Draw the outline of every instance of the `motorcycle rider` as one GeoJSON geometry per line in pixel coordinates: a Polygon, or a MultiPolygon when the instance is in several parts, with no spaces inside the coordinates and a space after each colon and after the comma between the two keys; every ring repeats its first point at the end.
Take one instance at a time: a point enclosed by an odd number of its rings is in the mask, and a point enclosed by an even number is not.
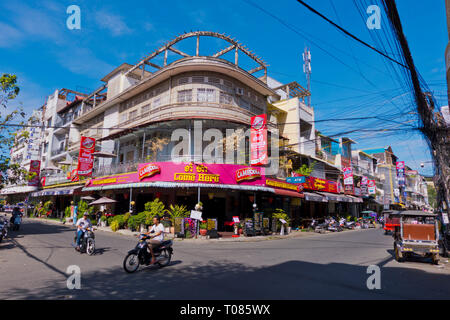
{"type": "Polygon", "coordinates": [[[17,207],[14,207],[11,218],[10,219],[10,224],[14,224],[14,223],[16,216],[21,216],[21,213],[19,207],[15,206],[17,207]]]}
{"type": "Polygon", "coordinates": [[[147,233],[152,239],[148,241],[149,245],[149,249],[152,257],[151,264],[153,264],[157,261],[154,254],[153,249],[159,246],[164,240],[164,227],[160,222],[160,217],[156,215],[153,219],[153,225],[148,233],[147,233]]]}
{"type": "Polygon", "coordinates": [[[76,235],[77,236],[76,241],[76,250],[80,251],[80,240],[87,228],[92,226],[90,221],[88,217],[89,215],[90,214],[86,211],[85,210],[83,217],[84,218],[79,219],[76,224],[77,228],[76,235]]]}

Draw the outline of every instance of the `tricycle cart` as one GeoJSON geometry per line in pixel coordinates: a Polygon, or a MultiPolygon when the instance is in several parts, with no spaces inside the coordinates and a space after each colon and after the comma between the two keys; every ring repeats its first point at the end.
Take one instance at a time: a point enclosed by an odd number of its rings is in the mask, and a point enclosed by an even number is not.
{"type": "Polygon", "coordinates": [[[434,265],[439,263],[439,248],[438,244],[439,236],[438,224],[436,219],[437,215],[431,213],[409,210],[400,212],[400,225],[395,227],[394,236],[394,247],[395,259],[399,262],[405,261],[409,257],[413,255],[419,255],[425,257],[430,257],[434,265]]]}

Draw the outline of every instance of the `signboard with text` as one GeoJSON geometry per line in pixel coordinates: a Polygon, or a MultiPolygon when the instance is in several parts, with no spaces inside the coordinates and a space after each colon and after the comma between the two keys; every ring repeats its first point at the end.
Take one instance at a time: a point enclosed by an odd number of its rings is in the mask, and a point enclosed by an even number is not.
{"type": "Polygon", "coordinates": [[[29,171],[30,173],[34,173],[34,175],[33,177],[28,183],[29,186],[38,186],[40,181],[40,170],[41,162],[38,160],[32,160],[30,163],[30,167],[29,171]]]}
{"type": "Polygon", "coordinates": [[[86,137],[81,137],[80,148],[78,160],[77,175],[80,176],[88,176],[92,175],[93,164],[94,160],[94,156],[92,155],[95,149],[95,142],[96,142],[94,138],[86,137]]]}
{"type": "Polygon", "coordinates": [[[251,158],[249,163],[253,166],[264,165],[268,164],[267,136],[267,116],[264,114],[258,115],[251,118],[250,148],[251,158]]]}

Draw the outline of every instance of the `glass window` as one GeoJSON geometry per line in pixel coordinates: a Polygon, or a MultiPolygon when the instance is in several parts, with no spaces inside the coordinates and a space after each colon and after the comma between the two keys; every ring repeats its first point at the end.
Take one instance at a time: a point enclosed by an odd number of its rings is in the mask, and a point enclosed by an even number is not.
{"type": "Polygon", "coordinates": [[[161,100],[160,98],[156,98],[153,102],[153,106],[156,107],[160,106],[161,104],[161,100]]]}
{"type": "Polygon", "coordinates": [[[240,99],[240,106],[245,109],[248,110],[250,110],[250,105],[246,100],[242,99],[240,99]]]}
{"type": "Polygon", "coordinates": [[[192,101],[192,90],[180,90],[182,91],[178,91],[177,102],[188,102],[192,101]]]}
{"type": "Polygon", "coordinates": [[[144,106],[143,106],[141,110],[141,114],[144,114],[150,111],[150,107],[151,105],[149,104],[144,106]]]}
{"type": "Polygon", "coordinates": [[[215,90],[213,89],[212,89],[201,88],[197,89],[197,101],[200,102],[214,102],[215,100],[215,90]]]}
{"type": "Polygon", "coordinates": [[[120,116],[120,121],[121,123],[127,121],[127,114],[126,113],[122,113],[120,116]]]}
{"type": "Polygon", "coordinates": [[[232,95],[224,92],[220,92],[220,103],[226,104],[230,104],[231,105],[233,100],[232,99],[232,95]]]}
{"type": "Polygon", "coordinates": [[[138,114],[137,110],[135,110],[131,112],[130,111],[129,116],[130,121],[131,119],[135,119],[137,116],[137,112],[138,114]]]}

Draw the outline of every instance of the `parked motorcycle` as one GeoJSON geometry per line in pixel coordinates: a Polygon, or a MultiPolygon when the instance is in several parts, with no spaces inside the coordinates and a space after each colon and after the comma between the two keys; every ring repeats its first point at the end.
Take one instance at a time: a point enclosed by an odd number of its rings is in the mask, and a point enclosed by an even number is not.
{"type": "MultiPolygon", "coordinates": [[[[80,240],[79,252],[82,253],[86,253],[89,255],[93,255],[95,251],[95,238],[94,229],[92,228],[86,228],[86,229],[82,236],[80,240]]],[[[76,243],[76,239],[77,237],[75,233],[74,242],[75,243],[76,243]]]]}
{"type": "Polygon", "coordinates": [[[0,242],[5,238],[7,237],[8,227],[8,219],[7,221],[6,217],[0,217],[0,242]]]}
{"type": "MultiPolygon", "coordinates": [[[[134,249],[129,251],[123,262],[124,270],[128,273],[132,273],[138,270],[140,265],[149,265],[152,258],[151,254],[148,250],[148,243],[145,241],[151,238],[148,234],[140,234],[138,243],[134,249]]],[[[160,246],[153,249],[154,254],[156,259],[156,264],[160,267],[164,267],[170,264],[171,259],[173,254],[172,241],[168,240],[169,241],[163,241],[160,246]]]]}

